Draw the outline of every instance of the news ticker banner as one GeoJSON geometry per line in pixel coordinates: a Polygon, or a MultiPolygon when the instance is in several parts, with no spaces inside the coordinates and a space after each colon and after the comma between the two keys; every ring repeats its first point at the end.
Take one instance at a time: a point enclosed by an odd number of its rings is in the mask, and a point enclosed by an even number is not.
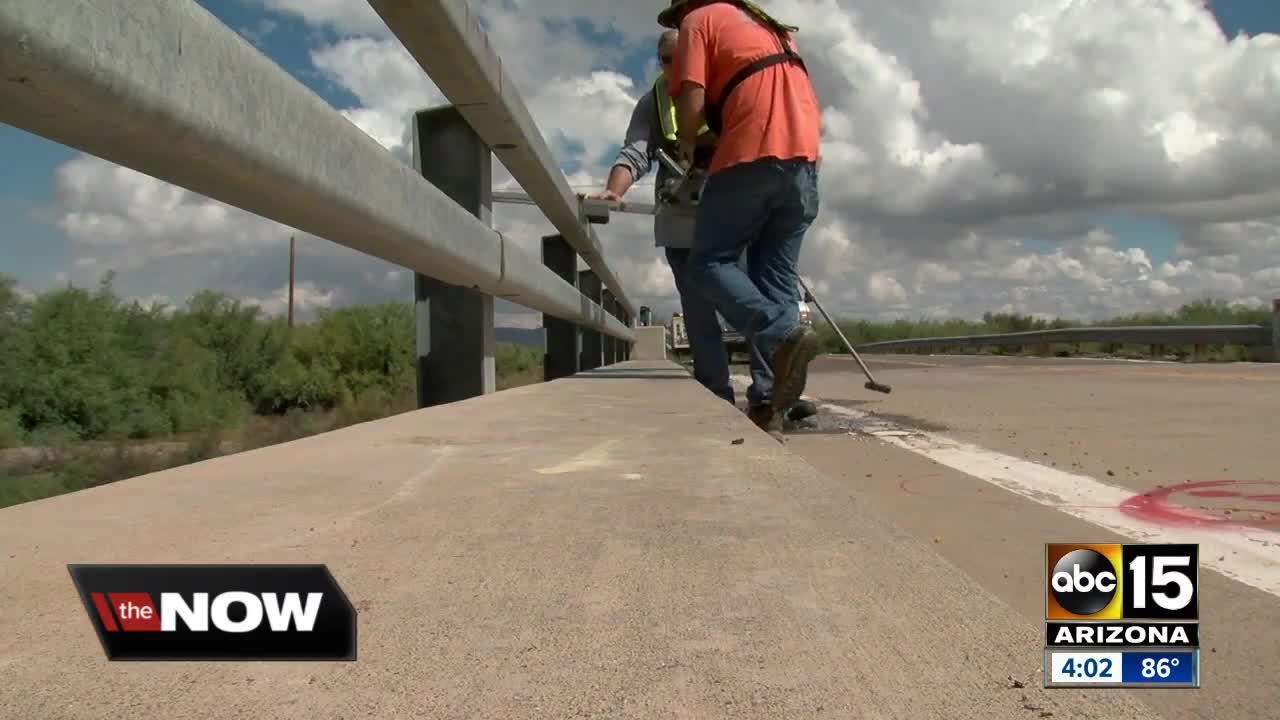
{"type": "Polygon", "coordinates": [[[1046,544],[1045,549],[1046,641],[1044,659],[1044,687],[1200,687],[1199,578],[1199,549],[1197,544],[1046,544]]]}
{"type": "Polygon", "coordinates": [[[108,565],[72,564],[67,567],[108,660],[200,661],[204,660],[351,661],[356,660],[357,613],[326,565],[108,565]]]}

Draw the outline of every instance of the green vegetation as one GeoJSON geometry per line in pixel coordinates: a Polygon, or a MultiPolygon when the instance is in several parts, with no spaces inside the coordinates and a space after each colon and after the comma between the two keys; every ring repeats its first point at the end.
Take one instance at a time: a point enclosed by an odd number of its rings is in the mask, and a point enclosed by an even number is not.
{"type": "MultiPolygon", "coordinates": [[[[113,291],[109,274],[95,291],[73,288],[54,290],[29,300],[18,295],[15,281],[0,275],[0,507],[108,482],[233,451],[269,445],[415,408],[414,322],[412,305],[395,303],[324,311],[315,322],[295,327],[218,293],[199,292],[182,308],[148,308],[121,300],[113,291]]],[[[498,345],[496,361],[499,389],[541,380],[541,354],[534,347],[498,345]]]]}
{"type": "MultiPolygon", "coordinates": [[[[1242,307],[1215,300],[1203,300],[1183,305],[1172,313],[1147,313],[1122,316],[1095,323],[1087,323],[1059,318],[1050,320],[1017,314],[985,314],[981,321],[920,319],[915,321],[900,320],[889,323],[862,321],[838,321],[841,331],[854,345],[891,340],[985,334],[998,334],[1086,326],[1224,325],[1265,324],[1271,323],[1271,311],[1266,306],[1242,307]]],[[[1104,347],[1094,344],[1057,348],[1057,355],[1100,355],[1139,356],[1150,355],[1149,347],[1104,347]]],[[[832,328],[819,318],[816,325],[825,350],[834,353],[846,352],[832,328]]],[[[1213,348],[1205,355],[1206,359],[1236,360],[1245,358],[1247,353],[1243,347],[1213,348]]],[[[1168,355],[1179,358],[1191,357],[1194,351],[1192,347],[1169,347],[1164,349],[1168,355]]],[[[1002,355],[1005,351],[999,348],[984,348],[983,352],[1002,355]]]]}
{"type": "Polygon", "coordinates": [[[526,345],[510,343],[499,343],[495,349],[496,380],[498,390],[542,381],[543,376],[543,353],[536,348],[526,345]]]}
{"type": "MultiPolygon", "coordinates": [[[[274,444],[414,409],[414,323],[412,306],[403,302],[324,311],[315,322],[289,328],[283,319],[269,317],[226,296],[201,291],[180,308],[148,308],[121,300],[113,291],[109,274],[96,290],[65,288],[24,299],[13,280],[0,275],[0,507],[80,489],[237,451],[274,444]]],[[[1015,314],[989,314],[980,321],[841,322],[842,331],[856,344],[886,340],[984,333],[1003,333],[1080,325],[1067,319],[1043,320],[1015,314]]],[[[1104,325],[1261,324],[1269,322],[1269,310],[1202,300],[1171,313],[1114,318],[1104,325]]],[[[542,380],[542,352],[524,345],[499,344],[495,355],[499,390],[542,380]]],[[[827,351],[844,352],[831,327],[818,323],[827,351]]],[[[1125,348],[1076,348],[1062,352],[1124,354],[1125,348]]],[[[1228,348],[1217,357],[1234,360],[1241,350],[1228,348]]],[[[1192,349],[1169,349],[1183,357],[1192,349]]]]}

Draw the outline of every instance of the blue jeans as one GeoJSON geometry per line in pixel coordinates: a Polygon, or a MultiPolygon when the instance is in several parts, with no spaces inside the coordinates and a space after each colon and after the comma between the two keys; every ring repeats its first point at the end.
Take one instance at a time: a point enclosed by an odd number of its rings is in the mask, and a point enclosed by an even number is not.
{"type": "Polygon", "coordinates": [[[689,274],[695,285],[733,327],[741,331],[766,359],[771,359],[786,337],[799,323],[798,260],[803,238],[819,212],[817,164],[803,159],[784,160],[763,159],[733,166],[709,176],[703,188],[698,209],[694,245],[690,255],[689,274]],[[748,266],[745,272],[737,264],[745,248],[748,266]]]}
{"type": "MultiPolygon", "coordinates": [[[[723,341],[723,336],[714,307],[689,279],[689,249],[666,248],[666,257],[671,268],[680,300],[693,361],[695,379],[716,395],[731,403],[735,403],[735,394],[729,378],[729,357],[723,341]]],[[[770,401],[773,376],[768,364],[753,344],[751,350],[751,368],[752,384],[746,393],[750,405],[767,405],[770,401]]]]}

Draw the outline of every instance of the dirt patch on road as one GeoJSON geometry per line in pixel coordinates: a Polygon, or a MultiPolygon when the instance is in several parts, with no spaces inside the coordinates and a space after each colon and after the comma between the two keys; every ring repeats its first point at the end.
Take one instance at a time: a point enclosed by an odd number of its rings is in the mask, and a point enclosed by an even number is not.
{"type": "Polygon", "coordinates": [[[954,429],[947,425],[908,415],[876,412],[875,416],[880,419],[901,426],[905,429],[911,429],[929,432],[944,432],[954,429]]]}
{"type": "MultiPolygon", "coordinates": [[[[818,399],[819,407],[823,404],[828,404],[872,414],[874,419],[901,426],[905,429],[917,430],[931,432],[942,432],[954,429],[944,424],[910,415],[877,411],[867,407],[875,404],[879,401],[826,398],[818,399]]],[[[820,414],[831,414],[820,410],[820,414]]]]}
{"type": "Polygon", "coordinates": [[[827,398],[820,398],[820,402],[836,405],[850,409],[858,409],[876,402],[877,401],[827,398]]]}

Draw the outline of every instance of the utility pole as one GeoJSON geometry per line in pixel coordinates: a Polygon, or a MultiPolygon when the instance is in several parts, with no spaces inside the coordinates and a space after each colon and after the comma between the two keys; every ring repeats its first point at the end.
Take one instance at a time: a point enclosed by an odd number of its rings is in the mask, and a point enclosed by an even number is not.
{"type": "Polygon", "coordinates": [[[292,328],[294,325],[294,295],[295,273],[295,238],[292,234],[290,238],[289,271],[288,302],[288,327],[292,328]]]}

